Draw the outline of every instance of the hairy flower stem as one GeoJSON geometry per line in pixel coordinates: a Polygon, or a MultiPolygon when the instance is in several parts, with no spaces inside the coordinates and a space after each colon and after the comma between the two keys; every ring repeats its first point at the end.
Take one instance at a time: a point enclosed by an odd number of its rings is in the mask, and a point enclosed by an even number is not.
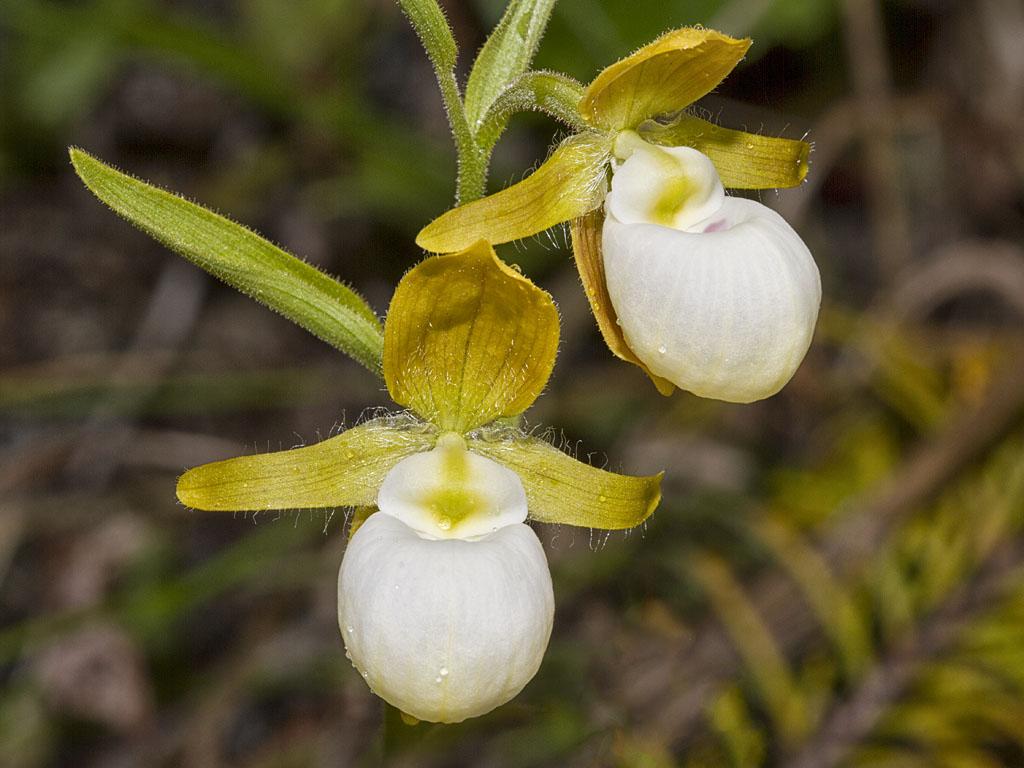
{"type": "Polygon", "coordinates": [[[456,195],[456,206],[480,199],[485,193],[488,162],[484,152],[478,145],[468,123],[464,106],[457,80],[453,72],[438,72],[438,83],[456,147],[458,168],[456,195]]]}

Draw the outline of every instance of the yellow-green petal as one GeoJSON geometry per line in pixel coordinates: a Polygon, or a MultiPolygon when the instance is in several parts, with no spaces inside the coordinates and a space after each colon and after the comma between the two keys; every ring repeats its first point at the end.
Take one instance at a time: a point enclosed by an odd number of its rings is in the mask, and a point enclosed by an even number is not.
{"type": "Polygon", "coordinates": [[[638,51],[603,70],[588,87],[580,104],[580,112],[591,125],[607,130],[633,129],[648,118],[679,111],[713,90],[743,58],[751,43],[750,38],[736,39],[713,30],[688,27],[666,33],[638,51]]]}
{"type": "Polygon", "coordinates": [[[470,450],[505,465],[519,475],[526,493],[530,517],[536,521],[605,529],[627,529],[642,523],[657,507],[661,497],[660,484],[663,473],[652,476],[631,476],[608,472],[578,461],[543,440],[518,434],[471,438],[468,442],[470,450]]]}
{"type": "Polygon", "coordinates": [[[417,237],[416,242],[422,249],[436,253],[449,253],[467,248],[480,240],[500,244],[532,235],[588,212],[601,204],[606,188],[606,167],[610,154],[611,140],[608,136],[590,132],[575,135],[564,141],[536,171],[522,181],[492,195],[448,211],[426,226],[417,237]]]}
{"type": "Polygon", "coordinates": [[[396,289],[385,324],[383,371],[391,398],[443,430],[463,433],[499,418],[517,415],[525,410],[543,390],[555,362],[559,335],[559,318],[551,296],[502,262],[488,243],[480,241],[463,252],[427,258],[404,276],[396,289]]]}
{"type": "Polygon", "coordinates": [[[763,189],[796,187],[803,181],[807,174],[811,144],[801,140],[778,138],[724,128],[694,116],[683,114],[669,124],[647,121],[639,127],[638,132],[645,141],[664,146],[686,146],[694,148],[706,155],[713,161],[724,187],[736,189],[763,189]]]}
{"type": "Polygon", "coordinates": [[[573,254],[586,295],[602,336],[609,349],[616,357],[640,367],[651,380],[659,392],[666,396],[671,395],[675,388],[671,382],[654,374],[629,348],[618,320],[607,289],[602,249],[602,226],[604,218],[603,210],[597,210],[573,221],[571,228],[573,254]]]}
{"type": "Polygon", "coordinates": [[[433,448],[437,434],[428,427],[408,419],[383,418],[367,422],[317,444],[289,450],[234,458],[204,465],[188,470],[178,480],[177,497],[185,506],[208,511],[232,511],[321,508],[374,505],[376,501],[377,491],[387,472],[404,457],[433,448]]]}

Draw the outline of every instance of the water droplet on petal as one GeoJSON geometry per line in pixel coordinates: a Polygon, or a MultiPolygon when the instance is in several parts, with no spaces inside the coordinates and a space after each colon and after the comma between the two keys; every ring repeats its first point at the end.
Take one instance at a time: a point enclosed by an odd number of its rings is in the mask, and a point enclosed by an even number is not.
{"type": "Polygon", "coordinates": [[[447,517],[441,517],[437,519],[437,524],[440,529],[446,531],[451,528],[451,519],[447,517]]]}
{"type": "Polygon", "coordinates": [[[346,631],[350,634],[351,634],[355,631],[354,630],[353,626],[349,625],[346,627],[346,631]]]}
{"type": "Polygon", "coordinates": [[[447,667],[442,667],[439,672],[442,677],[446,676],[450,673],[447,667]]]}
{"type": "Polygon", "coordinates": [[[598,498],[599,502],[603,503],[607,501],[607,500],[606,496],[602,494],[598,498]]]}
{"type": "Polygon", "coordinates": [[[667,352],[667,347],[664,345],[660,345],[658,348],[658,353],[661,354],[666,354],[667,352]]]}

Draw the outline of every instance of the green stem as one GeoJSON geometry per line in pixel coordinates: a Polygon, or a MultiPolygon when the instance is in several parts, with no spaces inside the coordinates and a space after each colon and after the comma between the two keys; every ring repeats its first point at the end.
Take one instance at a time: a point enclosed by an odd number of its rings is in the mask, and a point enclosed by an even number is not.
{"type": "Polygon", "coordinates": [[[578,105],[583,93],[583,86],[571,78],[562,74],[544,71],[531,71],[523,74],[498,95],[476,127],[474,138],[476,146],[480,154],[481,180],[480,192],[483,192],[492,153],[497,142],[507,126],[509,119],[516,113],[531,110],[545,113],[557,119],[576,132],[586,130],[586,126],[579,114],[578,105]]]}
{"type": "Polygon", "coordinates": [[[486,189],[487,161],[485,153],[478,145],[469,126],[457,80],[453,71],[439,71],[437,77],[444,105],[453,134],[457,152],[458,172],[456,196],[456,206],[482,198],[486,189]]]}
{"type": "Polygon", "coordinates": [[[579,114],[578,105],[583,95],[583,86],[572,78],[558,73],[543,71],[526,72],[512,83],[495,99],[480,122],[476,132],[476,139],[485,156],[489,156],[511,117],[517,113],[529,110],[545,113],[563,123],[575,132],[586,130],[587,126],[579,114]]]}
{"type": "Polygon", "coordinates": [[[455,73],[458,51],[451,29],[437,0],[397,0],[400,6],[407,16],[421,41],[434,69],[457,150],[458,174],[456,197],[456,204],[470,202],[483,196],[486,182],[486,164],[483,153],[477,144],[467,118],[465,107],[455,73]]]}

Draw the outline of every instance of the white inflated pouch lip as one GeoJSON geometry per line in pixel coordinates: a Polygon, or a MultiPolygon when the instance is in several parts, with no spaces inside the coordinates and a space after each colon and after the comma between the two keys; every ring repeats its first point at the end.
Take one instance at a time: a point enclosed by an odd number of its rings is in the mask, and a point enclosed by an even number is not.
{"type": "Polygon", "coordinates": [[[351,538],[339,574],[338,617],[348,656],[375,693],[418,720],[452,723],[487,713],[516,696],[538,671],[550,637],[554,611],[553,591],[546,558],[535,532],[525,523],[512,523],[472,539],[426,537],[390,514],[378,512],[370,516],[351,538]]]}
{"type": "Polygon", "coordinates": [[[644,147],[637,136],[627,142],[632,152],[616,168],[606,202],[602,246],[607,288],[627,345],[652,373],[700,396],[745,404],[775,394],[792,376],[810,345],[822,296],[818,268],[802,239],[778,213],[755,201],[722,194],[713,163],[695,150],[687,149],[675,167],[684,177],[680,190],[692,189],[697,205],[683,198],[674,219],[666,221],[676,199],[668,163],[656,159],[684,148],[644,147]]]}

